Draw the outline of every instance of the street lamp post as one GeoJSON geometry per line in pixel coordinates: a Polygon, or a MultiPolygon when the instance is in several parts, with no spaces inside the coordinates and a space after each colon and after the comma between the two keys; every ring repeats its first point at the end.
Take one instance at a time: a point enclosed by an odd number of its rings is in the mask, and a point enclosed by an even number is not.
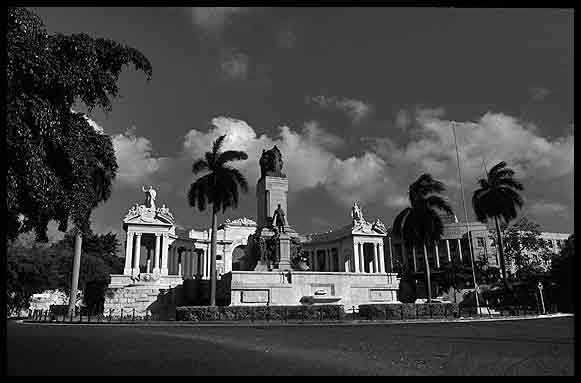
{"type": "Polygon", "coordinates": [[[465,221],[467,232],[468,239],[469,243],[469,248],[473,279],[475,290],[475,298],[477,313],[480,314],[480,308],[478,294],[478,285],[476,280],[474,262],[473,248],[473,244],[470,232],[464,194],[462,179],[458,146],[456,137],[455,126],[455,122],[451,120],[451,124],[454,140],[456,153],[459,178],[463,208],[465,216],[465,221]]]}

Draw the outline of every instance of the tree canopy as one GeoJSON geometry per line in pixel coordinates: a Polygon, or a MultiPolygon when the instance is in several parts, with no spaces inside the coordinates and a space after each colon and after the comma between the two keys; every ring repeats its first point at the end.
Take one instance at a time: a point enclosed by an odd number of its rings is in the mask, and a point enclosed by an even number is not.
{"type": "Polygon", "coordinates": [[[99,202],[109,199],[111,184],[118,168],[111,138],[93,129],[83,113],[74,112],[73,108],[83,104],[90,113],[95,107],[107,111],[111,110],[111,100],[119,95],[117,83],[121,71],[129,65],[151,77],[152,69],[148,59],[139,51],[111,40],[91,37],[85,34],[65,35],[61,34],[49,35],[39,17],[24,8],[9,8],[7,28],[7,112],[6,127],[8,240],[14,239],[20,233],[34,230],[38,241],[47,241],[47,225],[52,220],[59,222],[59,230],[66,231],[69,221],[85,233],[89,232],[91,211],[99,202]]]}

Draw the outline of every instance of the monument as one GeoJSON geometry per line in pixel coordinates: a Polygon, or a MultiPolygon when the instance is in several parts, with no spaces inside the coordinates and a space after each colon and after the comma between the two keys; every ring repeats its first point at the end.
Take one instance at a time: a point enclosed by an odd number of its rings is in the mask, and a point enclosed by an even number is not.
{"type": "Polygon", "coordinates": [[[250,251],[258,261],[255,270],[290,270],[292,265],[291,258],[291,243],[296,241],[299,236],[289,223],[287,199],[288,193],[288,178],[283,172],[283,164],[282,155],[276,144],[272,149],[263,151],[259,161],[261,176],[257,183],[257,231],[249,237],[250,251]]]}

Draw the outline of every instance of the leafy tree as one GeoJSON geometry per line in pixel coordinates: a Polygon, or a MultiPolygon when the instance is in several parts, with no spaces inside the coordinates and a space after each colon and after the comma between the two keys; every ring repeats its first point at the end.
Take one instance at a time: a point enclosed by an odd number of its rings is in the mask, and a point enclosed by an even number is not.
{"type": "Polygon", "coordinates": [[[401,236],[405,243],[410,245],[419,244],[423,245],[428,297],[428,302],[432,299],[431,290],[430,269],[427,254],[427,245],[440,239],[443,233],[443,224],[439,212],[445,212],[449,214],[453,214],[450,204],[442,197],[439,194],[445,190],[444,184],[428,174],[423,174],[413,183],[409,186],[409,199],[411,206],[406,208],[396,216],[393,225],[393,231],[396,236],[401,236]]]}
{"type": "Polygon", "coordinates": [[[551,253],[541,236],[540,225],[527,219],[527,217],[522,217],[514,224],[507,228],[505,224],[503,229],[504,245],[504,253],[507,264],[514,265],[516,272],[516,277],[520,279],[526,274],[546,272],[546,266],[550,263],[551,253]]]}
{"type": "Polygon", "coordinates": [[[66,231],[70,219],[78,231],[72,286],[74,291],[77,282],[76,273],[80,264],[81,234],[89,232],[91,211],[101,202],[109,199],[112,183],[118,168],[111,138],[92,128],[84,114],[73,111],[75,105],[84,105],[90,113],[96,106],[106,111],[111,110],[111,100],[118,96],[118,79],[123,68],[131,64],[150,78],[152,71],[150,63],[141,52],[108,39],[93,38],[85,34],[49,35],[39,17],[24,8],[9,8],[7,31],[7,118],[6,151],[8,160],[7,183],[7,237],[12,240],[20,233],[34,230],[39,241],[47,242],[47,224],[52,220],[59,222],[59,230],[66,231]]]}
{"type": "Polygon", "coordinates": [[[524,202],[518,191],[523,191],[523,185],[513,177],[515,173],[512,169],[506,167],[506,162],[502,161],[495,165],[488,173],[486,179],[480,179],[478,182],[481,187],[474,192],[472,200],[474,211],[478,220],[486,223],[489,219],[493,219],[496,227],[497,240],[502,278],[505,284],[507,284],[506,264],[505,260],[503,240],[500,224],[502,221],[506,224],[515,219],[517,215],[517,208],[521,208],[524,202]]]}
{"type": "Polygon", "coordinates": [[[226,134],[215,140],[211,151],[205,153],[204,157],[197,160],[193,163],[192,172],[196,175],[203,172],[207,173],[191,184],[188,194],[188,201],[191,206],[203,212],[208,205],[212,205],[211,257],[210,271],[211,291],[210,304],[215,307],[216,301],[216,248],[217,216],[220,211],[225,212],[227,208],[238,206],[239,188],[245,193],[249,188],[245,177],[240,171],[227,165],[229,162],[248,159],[247,153],[240,151],[221,151],[226,134]]]}

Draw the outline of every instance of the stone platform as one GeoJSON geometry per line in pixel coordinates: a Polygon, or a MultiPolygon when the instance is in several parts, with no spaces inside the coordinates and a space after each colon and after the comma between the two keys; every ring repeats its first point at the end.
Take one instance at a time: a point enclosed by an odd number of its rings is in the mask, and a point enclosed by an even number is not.
{"type": "Polygon", "coordinates": [[[399,286],[399,279],[395,273],[359,273],[345,272],[275,271],[268,272],[250,271],[233,271],[231,275],[230,290],[231,290],[230,305],[300,305],[302,297],[317,296],[330,298],[334,297],[341,298],[334,303],[344,305],[346,309],[361,304],[397,302],[397,293],[399,286]]]}

